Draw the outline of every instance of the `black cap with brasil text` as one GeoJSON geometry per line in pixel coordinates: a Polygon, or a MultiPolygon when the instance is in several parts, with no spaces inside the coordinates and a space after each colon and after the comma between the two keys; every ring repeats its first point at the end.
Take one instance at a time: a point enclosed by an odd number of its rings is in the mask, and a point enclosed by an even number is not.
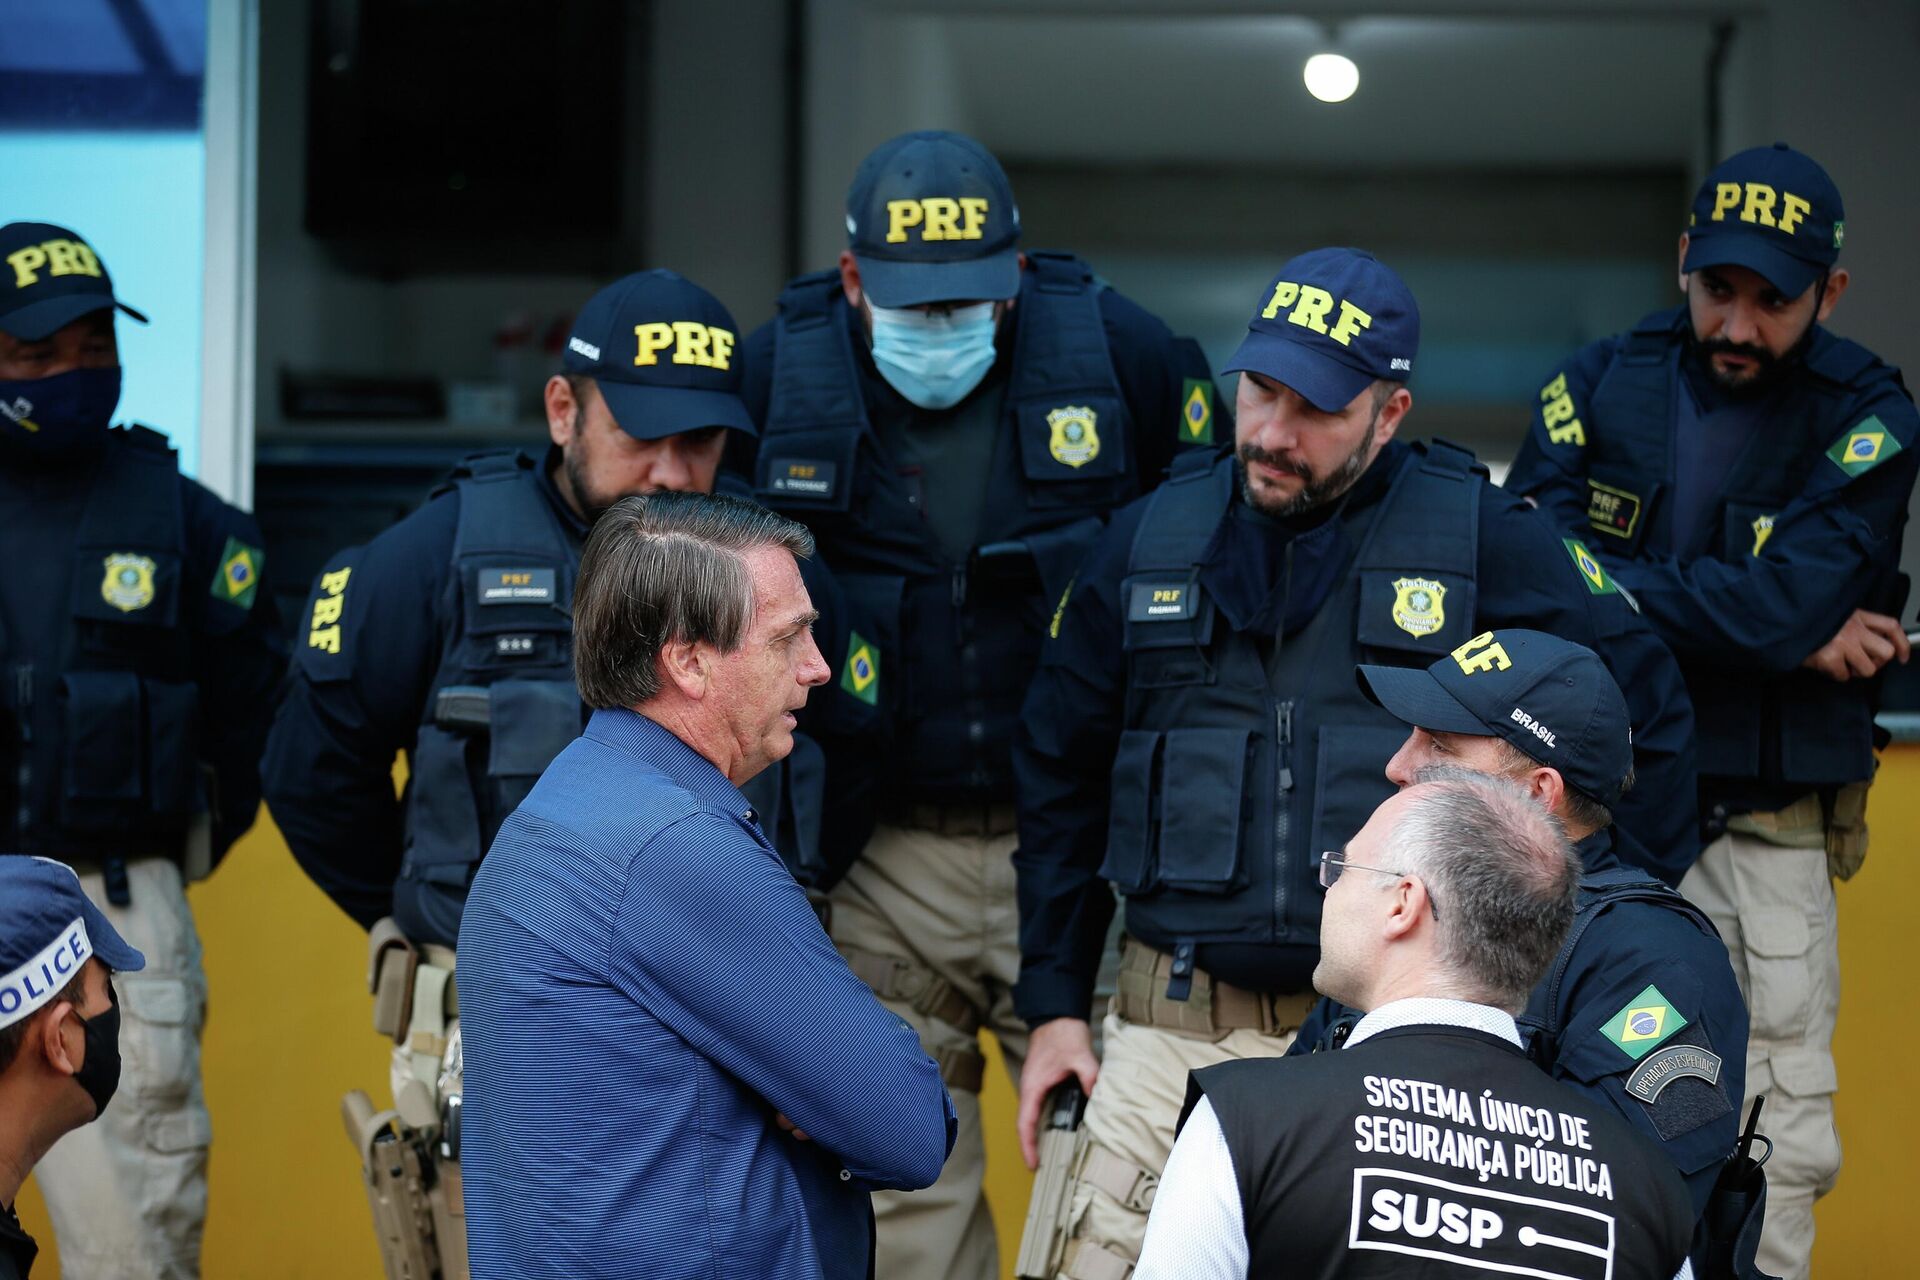
{"type": "Polygon", "coordinates": [[[143,324],[147,317],[115,298],[110,276],[95,250],[74,231],[50,223],[14,222],[0,228],[0,331],[22,341],[41,341],[76,319],[94,312],[116,308],[143,324]]]}
{"type": "Polygon", "coordinates": [[[1819,164],[1780,141],[1771,146],[1752,148],[1729,157],[1707,175],[1692,204],[1682,272],[1723,265],[1741,266],[1757,272],[1788,298],[1796,298],[1837,261],[1844,237],[1844,211],[1837,187],[1819,164]]]}
{"type": "Polygon", "coordinates": [[[1522,629],[1502,629],[1478,635],[1425,669],[1361,665],[1356,672],[1362,690],[1382,708],[1408,724],[1431,731],[1502,738],[1533,760],[1556,769],[1569,786],[1607,806],[1619,801],[1633,768],[1629,712],[1620,688],[1598,656],[1588,648],[1545,633],[1522,629]]]}
{"type": "Polygon", "coordinates": [[[930,303],[1011,299],[1019,290],[1019,215],[1006,175],[990,151],[969,137],[948,131],[921,131],[898,136],[880,145],[864,159],[849,190],[846,214],[850,248],[859,267],[863,292],[875,307],[897,308],[930,303]]]}
{"type": "Polygon", "coordinates": [[[710,293],[670,270],[652,270],[631,274],[603,288],[584,305],[573,324],[561,365],[567,373],[592,377],[619,427],[638,440],[652,440],[714,426],[758,434],[739,394],[741,385],[737,326],[725,306],[710,293]]]}

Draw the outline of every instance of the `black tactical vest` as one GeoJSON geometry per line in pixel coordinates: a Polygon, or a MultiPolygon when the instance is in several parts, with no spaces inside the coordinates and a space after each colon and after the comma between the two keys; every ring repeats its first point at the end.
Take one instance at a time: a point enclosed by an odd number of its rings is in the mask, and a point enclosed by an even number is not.
{"type": "Polygon", "coordinates": [[[1232,456],[1185,455],[1153,497],[1135,537],[1122,596],[1127,672],[1125,727],[1113,767],[1109,845],[1101,873],[1126,896],[1126,928],[1148,944],[1176,953],[1194,943],[1317,944],[1322,893],[1316,880],[1319,851],[1340,848],[1393,791],[1382,770],[1408,733],[1405,725],[1365,698],[1353,676],[1356,662],[1425,666],[1474,636],[1479,501],[1485,474],[1465,451],[1437,441],[1411,448],[1380,501],[1339,516],[1354,558],[1309,625],[1278,643],[1231,630],[1197,582],[1198,566],[1228,506],[1237,474],[1232,456]]]}
{"type": "Polygon", "coordinates": [[[1406,1026],[1383,1031],[1341,1051],[1303,1057],[1232,1062],[1197,1072],[1189,1089],[1189,1109],[1203,1091],[1224,1133],[1240,1194],[1252,1276],[1345,1277],[1450,1277],[1502,1272],[1574,1280],[1662,1279],[1676,1274],[1687,1252],[1694,1216],[1686,1190],[1660,1150],[1599,1102],[1549,1079],[1507,1041],[1461,1027],[1406,1026]]]}
{"type": "MultiPolygon", "coordinates": [[[[1696,712],[1699,773],[1704,777],[1754,779],[1816,787],[1870,779],[1876,681],[1834,682],[1814,672],[1799,671],[1768,678],[1704,658],[1679,659],[1696,712]]],[[[1590,520],[1596,545],[1629,557],[1644,549],[1671,554],[1675,548],[1648,545],[1648,531],[1673,483],[1673,445],[1687,342],[1685,309],[1651,314],[1630,332],[1591,395],[1587,446],[1590,520]]],[[[1766,425],[1732,466],[1711,516],[1704,556],[1736,564],[1751,558],[1772,517],[1807,490],[1810,478],[1833,468],[1823,456],[1843,430],[1861,420],[1867,403],[1899,375],[1861,346],[1817,329],[1801,374],[1792,378],[1766,425]]],[[[1891,556],[1882,579],[1863,604],[1892,612],[1898,609],[1897,565],[1891,556]]]]}
{"type": "Polygon", "coordinates": [[[152,855],[179,857],[190,822],[208,806],[200,772],[199,697],[193,677],[194,639],[208,582],[190,581],[181,487],[174,454],[163,435],[137,426],[112,431],[80,521],[70,564],[9,565],[0,587],[64,611],[69,621],[58,658],[34,666],[7,654],[5,702],[14,724],[21,759],[12,786],[14,809],[0,825],[10,851],[92,862],[152,855]]]}
{"type": "Polygon", "coordinates": [[[878,631],[872,638],[887,659],[879,693],[897,725],[897,784],[919,798],[952,803],[1011,795],[1010,744],[1021,701],[1037,661],[1048,614],[1099,533],[1105,514],[1139,494],[1128,411],[1115,378],[1092,272],[1071,256],[1035,252],[1022,276],[1008,385],[974,557],[955,565],[939,550],[920,512],[917,482],[895,471],[868,420],[847,308],[836,271],[817,273],[790,282],[779,300],[772,387],[756,465],[756,495],[768,506],[808,524],[847,594],[878,631]]]}
{"type": "Polygon", "coordinates": [[[550,761],[581,732],[585,715],[572,673],[571,606],[580,550],[541,492],[536,465],[522,453],[496,452],[466,458],[452,474],[460,505],[449,582],[438,612],[447,622],[441,656],[410,761],[405,853],[394,899],[394,917],[411,940],[453,946],[471,878],[500,825],[531,789],[550,761]]]}

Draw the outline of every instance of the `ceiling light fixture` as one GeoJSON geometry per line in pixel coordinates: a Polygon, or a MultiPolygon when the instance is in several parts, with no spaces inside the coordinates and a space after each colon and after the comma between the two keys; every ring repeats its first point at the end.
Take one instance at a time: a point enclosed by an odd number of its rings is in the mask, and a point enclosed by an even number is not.
{"type": "Polygon", "coordinates": [[[1352,97],[1358,88],[1360,76],[1356,64],[1348,57],[1335,53],[1318,53],[1309,58],[1303,67],[1303,79],[1308,92],[1318,100],[1329,103],[1341,103],[1352,97]]]}

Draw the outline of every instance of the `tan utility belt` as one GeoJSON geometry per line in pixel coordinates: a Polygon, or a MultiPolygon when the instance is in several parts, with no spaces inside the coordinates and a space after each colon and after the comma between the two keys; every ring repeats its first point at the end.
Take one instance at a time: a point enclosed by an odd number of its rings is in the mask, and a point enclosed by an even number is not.
{"type": "Polygon", "coordinates": [[[1257,1030],[1266,1035],[1285,1036],[1300,1027],[1318,997],[1314,993],[1272,994],[1235,987],[1196,969],[1192,976],[1189,997],[1183,1001],[1166,998],[1175,958],[1129,937],[1123,938],[1120,969],[1111,1011],[1126,1021],[1193,1036],[1217,1040],[1236,1030],[1257,1030]]]}

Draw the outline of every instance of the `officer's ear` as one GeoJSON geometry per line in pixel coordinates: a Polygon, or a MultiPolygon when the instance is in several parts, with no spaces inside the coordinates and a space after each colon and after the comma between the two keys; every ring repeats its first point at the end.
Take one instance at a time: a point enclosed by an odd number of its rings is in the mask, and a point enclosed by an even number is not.
{"type": "Polygon", "coordinates": [[[1566,795],[1566,788],[1564,780],[1557,770],[1547,766],[1537,766],[1513,778],[1549,813],[1558,814],[1566,795]]]}
{"type": "Polygon", "coordinates": [[[547,382],[544,392],[544,405],[551,442],[563,449],[574,437],[574,423],[580,411],[580,405],[567,378],[561,375],[553,375],[547,382]]]}
{"type": "Polygon", "coordinates": [[[76,1003],[71,1000],[57,1000],[45,1009],[29,1036],[29,1047],[40,1054],[50,1070],[57,1074],[71,1076],[80,1071],[83,1059],[85,1035],[76,1003]]]}
{"type": "Polygon", "coordinates": [[[850,250],[842,250],[838,262],[844,296],[849,306],[856,311],[862,311],[863,291],[857,261],[850,250]]]}
{"type": "Polygon", "coordinates": [[[1376,447],[1382,447],[1393,438],[1399,425],[1411,408],[1412,399],[1410,390],[1402,384],[1395,387],[1376,415],[1374,430],[1376,447]]]}
{"type": "Polygon", "coordinates": [[[1816,322],[1824,322],[1829,316],[1850,282],[1850,273],[1844,268],[1836,268],[1829,272],[1816,317],[1816,322]]]}
{"type": "Polygon", "coordinates": [[[1686,231],[1679,234],[1676,264],[1678,286],[1682,294],[1686,294],[1688,287],[1688,273],[1684,269],[1684,262],[1690,238],[1686,231]]]}

